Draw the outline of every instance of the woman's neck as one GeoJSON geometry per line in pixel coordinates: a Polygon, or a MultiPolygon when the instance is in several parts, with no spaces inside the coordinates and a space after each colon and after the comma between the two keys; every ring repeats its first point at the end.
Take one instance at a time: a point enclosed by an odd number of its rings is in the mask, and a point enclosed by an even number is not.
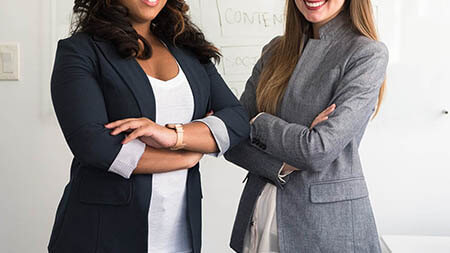
{"type": "MultiPolygon", "coordinates": [[[[154,34],[152,32],[150,28],[151,26],[151,22],[148,22],[144,23],[133,23],[132,25],[133,27],[139,35],[143,37],[150,45],[154,44],[158,40],[154,34]]],[[[142,43],[142,41],[139,41],[139,42],[141,49],[142,51],[144,47],[144,46],[142,43]]]]}
{"type": "Polygon", "coordinates": [[[313,38],[316,39],[320,39],[320,34],[319,32],[320,28],[325,24],[319,23],[314,23],[312,24],[313,32],[313,38]]]}
{"type": "Polygon", "coordinates": [[[136,23],[132,23],[132,26],[136,31],[139,35],[147,39],[150,35],[151,37],[151,29],[150,31],[151,22],[146,22],[140,23],[134,22],[136,23]]]}

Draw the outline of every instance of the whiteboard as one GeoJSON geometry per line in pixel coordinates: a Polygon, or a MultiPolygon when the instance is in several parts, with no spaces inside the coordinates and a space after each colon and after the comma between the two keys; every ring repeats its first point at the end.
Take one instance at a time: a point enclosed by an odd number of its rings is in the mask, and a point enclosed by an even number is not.
{"type": "Polygon", "coordinates": [[[262,47],[270,41],[274,37],[283,33],[284,29],[284,0],[261,0],[257,1],[239,0],[188,0],[191,10],[191,15],[194,21],[202,30],[209,41],[210,41],[220,49],[223,55],[223,59],[221,63],[218,67],[219,71],[235,94],[239,96],[243,90],[246,80],[250,77],[253,67],[260,56],[262,47]]]}
{"type": "Polygon", "coordinates": [[[450,175],[450,117],[442,112],[450,109],[450,78],[448,60],[450,56],[450,18],[450,0],[378,0],[378,26],[381,39],[389,47],[390,59],[387,76],[387,93],[379,117],[371,123],[361,145],[361,152],[366,178],[368,179],[372,200],[380,231],[387,234],[450,236],[450,207],[449,203],[450,189],[448,182],[450,175]]]}

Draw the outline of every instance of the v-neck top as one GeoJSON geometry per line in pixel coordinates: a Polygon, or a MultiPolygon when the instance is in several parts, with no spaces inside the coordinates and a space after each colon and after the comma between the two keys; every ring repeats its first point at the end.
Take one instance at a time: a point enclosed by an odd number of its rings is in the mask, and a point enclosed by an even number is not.
{"type": "MultiPolygon", "coordinates": [[[[187,170],[172,171],[172,172],[153,174],[152,181],[152,192],[148,216],[149,231],[148,246],[148,253],[187,253],[192,251],[191,238],[191,234],[188,222],[187,213],[186,188],[187,170]]],[[[179,65],[178,75],[168,81],[164,81],[147,75],[153,90],[155,96],[156,114],[156,123],[162,125],[169,123],[189,123],[192,118],[194,110],[194,101],[192,92],[187,79],[179,65]]]]}
{"type": "MultiPolygon", "coordinates": [[[[186,187],[188,170],[179,170],[171,172],[152,174],[152,191],[148,214],[148,252],[155,253],[192,253],[192,241],[191,228],[188,222],[186,187]]],[[[204,118],[193,120],[195,105],[193,92],[190,84],[178,61],[175,58],[178,68],[178,72],[176,76],[166,81],[153,77],[147,74],[148,82],[153,91],[155,102],[155,123],[162,125],[169,123],[180,123],[201,122],[208,126],[218,146],[219,152],[209,154],[218,157],[224,154],[229,147],[230,141],[227,128],[223,121],[215,115],[211,115],[204,118]]],[[[126,178],[130,177],[145,149],[146,144],[136,139],[124,145],[108,170],[126,178]]]]}

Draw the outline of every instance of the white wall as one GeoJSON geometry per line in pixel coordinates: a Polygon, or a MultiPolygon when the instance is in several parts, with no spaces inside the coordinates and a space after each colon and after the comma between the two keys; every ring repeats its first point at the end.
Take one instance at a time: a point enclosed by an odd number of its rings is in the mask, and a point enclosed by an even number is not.
{"type": "Polygon", "coordinates": [[[51,60],[49,27],[50,9],[48,1],[30,1],[0,0],[0,43],[7,42],[19,42],[21,50],[21,76],[20,81],[0,81],[0,157],[0,253],[46,252],[46,248],[57,204],[68,179],[71,156],[65,144],[55,118],[44,108],[48,108],[49,77],[51,60]]]}
{"type": "Polygon", "coordinates": [[[450,186],[448,182],[450,175],[450,116],[442,113],[444,109],[450,110],[450,74],[448,67],[448,59],[450,55],[450,37],[449,31],[450,0],[402,0],[388,1],[378,0],[378,24],[382,40],[386,42],[390,51],[390,64],[388,72],[388,84],[387,97],[379,118],[371,123],[361,148],[362,157],[371,192],[373,204],[381,232],[387,234],[442,235],[450,236],[450,186]]]}
{"type": "MultiPolygon", "coordinates": [[[[381,114],[370,126],[362,145],[361,151],[376,216],[382,234],[450,235],[450,186],[448,182],[450,166],[448,159],[450,155],[450,117],[440,113],[445,108],[450,109],[450,77],[447,72],[448,66],[450,35],[446,33],[450,24],[445,18],[450,14],[450,3],[446,0],[433,0],[434,8],[429,7],[429,0],[396,0],[392,1],[379,1],[379,25],[383,38],[390,48],[389,86],[386,100],[381,114]]],[[[19,42],[21,49],[21,81],[0,81],[0,145],[0,253],[45,252],[57,204],[68,179],[71,156],[49,105],[49,84],[50,66],[53,59],[52,51],[51,8],[49,1],[30,1],[0,0],[0,42],[19,42]]],[[[230,252],[228,245],[231,228],[242,188],[243,171],[221,159],[207,157],[202,163],[202,171],[204,196],[204,252],[230,252]]]]}

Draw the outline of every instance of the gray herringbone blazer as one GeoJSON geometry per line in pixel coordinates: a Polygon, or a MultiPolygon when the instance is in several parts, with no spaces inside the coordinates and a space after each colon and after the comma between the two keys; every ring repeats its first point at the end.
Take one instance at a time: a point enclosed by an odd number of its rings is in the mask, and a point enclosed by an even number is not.
{"type": "MultiPolygon", "coordinates": [[[[376,106],[379,90],[384,79],[388,61],[388,51],[384,44],[369,39],[358,34],[350,25],[347,13],[343,12],[320,29],[320,40],[313,39],[309,40],[291,78],[276,116],[266,113],[259,116],[252,125],[250,138],[227,152],[225,158],[249,171],[248,180],[242,195],[234,226],[230,245],[237,252],[242,252],[244,235],[251,221],[256,200],[267,182],[274,184],[278,187],[277,200],[277,216],[280,253],[305,253],[326,252],[347,253],[380,252],[378,235],[358,152],[360,142],[370,118],[376,106]],[[310,131],[309,127],[315,117],[328,106],[334,103],[338,106],[327,121],[321,123],[310,131]],[[291,174],[283,185],[278,178],[278,173],[283,161],[302,170],[291,174]]],[[[261,70],[270,55],[270,46],[266,47],[262,57],[257,63],[242,95],[241,102],[247,109],[251,118],[258,113],[255,104],[255,90],[261,70]]],[[[277,43],[275,38],[271,43],[277,43]]]]}

